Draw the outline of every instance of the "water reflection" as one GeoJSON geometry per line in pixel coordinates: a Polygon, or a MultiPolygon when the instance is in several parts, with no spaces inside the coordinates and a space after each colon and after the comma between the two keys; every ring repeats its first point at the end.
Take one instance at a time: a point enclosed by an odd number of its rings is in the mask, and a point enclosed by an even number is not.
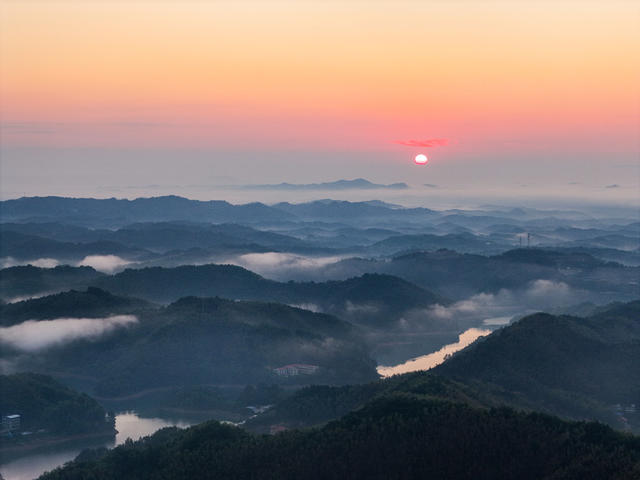
{"type": "MultiPolygon", "coordinates": [[[[74,448],[68,448],[60,451],[32,454],[21,457],[0,466],[0,473],[5,480],[31,480],[38,477],[43,473],[54,469],[75,458],[86,445],[74,448]]],[[[118,432],[114,440],[102,443],[91,445],[91,447],[106,447],[110,448],[124,443],[127,438],[134,440],[147,436],[164,427],[175,426],[182,428],[188,427],[191,423],[185,421],[156,418],[142,418],[132,411],[116,415],[116,428],[118,432]]]]}
{"type": "Polygon", "coordinates": [[[26,456],[0,466],[0,472],[5,480],[32,480],[46,471],[49,471],[75,458],[81,450],[77,449],[75,450],[67,450],[59,452],[51,453],[34,454],[26,456]]]}
{"type": "Polygon", "coordinates": [[[127,412],[116,416],[116,428],[118,431],[115,441],[116,446],[124,443],[128,437],[135,441],[142,437],[150,435],[159,429],[172,426],[176,426],[184,429],[192,424],[190,423],[178,420],[174,421],[158,418],[142,418],[133,412],[127,412]]]}
{"type": "Polygon", "coordinates": [[[378,373],[384,377],[416,371],[430,369],[443,362],[446,356],[454,353],[464,348],[472,343],[478,338],[490,334],[491,330],[487,329],[471,328],[460,334],[458,342],[447,345],[435,352],[409,360],[401,364],[394,366],[379,366],[377,369],[378,373]]]}

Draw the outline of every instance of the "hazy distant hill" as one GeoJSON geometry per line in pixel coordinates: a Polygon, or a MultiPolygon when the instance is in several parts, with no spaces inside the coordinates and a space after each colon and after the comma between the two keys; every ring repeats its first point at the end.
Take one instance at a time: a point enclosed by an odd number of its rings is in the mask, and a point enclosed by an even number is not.
{"type": "Polygon", "coordinates": [[[304,246],[304,242],[292,237],[270,232],[259,231],[249,227],[235,224],[228,224],[210,225],[161,222],[163,223],[141,223],[129,225],[113,232],[110,236],[113,240],[128,245],[151,249],[155,251],[164,251],[195,248],[214,248],[221,251],[225,249],[229,250],[264,251],[269,247],[279,249],[299,248],[304,246]]]}
{"type": "Polygon", "coordinates": [[[175,196],[163,196],[165,197],[140,198],[133,200],[111,198],[106,199],[49,197],[24,197],[19,199],[2,201],[0,205],[3,222],[45,222],[58,221],[72,224],[108,227],[115,227],[137,222],[153,222],[174,220],[218,223],[233,222],[249,223],[286,220],[291,217],[287,213],[260,203],[253,203],[241,205],[233,205],[225,201],[197,201],[175,196]]]}
{"type": "Polygon", "coordinates": [[[338,278],[357,275],[367,272],[375,272],[397,276],[422,287],[438,292],[450,298],[463,299],[480,292],[498,292],[503,289],[527,288],[531,283],[541,279],[563,283],[577,291],[589,292],[589,300],[603,303],[618,300],[627,301],[640,297],[640,267],[629,267],[597,259],[584,252],[573,252],[569,250],[552,250],[531,248],[510,251],[494,256],[463,254],[451,250],[423,251],[395,256],[389,261],[362,259],[347,259],[325,267],[319,276],[338,278]]]}
{"type": "Polygon", "coordinates": [[[13,267],[0,270],[0,294],[5,301],[17,297],[46,294],[54,292],[58,292],[74,288],[83,288],[91,284],[103,274],[90,267],[80,267],[60,266],[53,268],[41,268],[28,265],[13,267]]]}
{"type": "MultiPolygon", "coordinates": [[[[270,206],[259,203],[236,205],[223,201],[197,201],[175,196],[131,199],[32,197],[0,202],[3,230],[68,242],[114,241],[141,248],[170,250],[206,247],[197,243],[200,238],[209,248],[228,249],[255,244],[256,252],[269,248],[280,251],[291,250],[311,252],[329,248],[347,248],[350,253],[382,255],[390,255],[417,249],[453,248],[461,252],[495,254],[530,241],[536,247],[577,247],[607,249],[613,251],[601,258],[613,259],[626,257],[615,252],[634,252],[640,248],[640,234],[634,214],[620,211],[621,218],[594,218],[581,212],[487,207],[479,210],[446,210],[438,211],[423,207],[409,208],[377,200],[352,202],[326,199],[300,203],[283,202],[270,206]],[[238,231],[238,225],[255,226],[276,232],[284,237],[270,237],[266,232],[238,231]],[[167,228],[167,241],[149,236],[150,228],[167,228]],[[107,229],[126,227],[126,232],[112,232],[107,229]],[[219,224],[232,223],[236,226],[223,225],[207,228],[211,223],[219,224]],[[145,227],[131,225],[136,223],[159,224],[145,227]],[[90,227],[88,231],[77,230],[78,226],[90,227]],[[352,229],[349,235],[344,234],[345,229],[352,229]],[[169,244],[172,237],[177,244],[169,244]],[[385,229],[389,235],[380,235],[385,229]]],[[[368,186],[367,180],[358,179],[353,181],[337,182],[335,188],[345,185],[368,186]]],[[[295,189],[317,188],[313,184],[299,186],[284,184],[275,187],[295,189]]],[[[638,264],[632,259],[628,264],[638,264]]]]}
{"type": "Polygon", "coordinates": [[[95,284],[115,293],[129,294],[153,301],[168,302],[187,295],[206,296],[216,296],[235,299],[271,301],[297,305],[334,314],[354,322],[374,327],[392,327],[406,310],[427,307],[435,303],[449,303],[446,299],[399,278],[387,275],[368,274],[342,281],[317,282],[278,282],[266,279],[243,268],[230,265],[204,265],[167,268],[130,269],[115,275],[97,280],[95,284]]]}
{"type": "Polygon", "coordinates": [[[330,182],[306,184],[293,184],[287,183],[255,185],[245,185],[240,188],[246,189],[275,190],[338,190],[361,189],[369,190],[372,189],[391,189],[400,190],[409,188],[406,183],[380,184],[376,184],[362,178],[350,180],[339,180],[330,182]]]}
{"type": "Polygon", "coordinates": [[[369,254],[391,254],[403,251],[416,250],[437,250],[445,247],[452,250],[469,253],[495,253],[504,251],[509,246],[504,243],[499,243],[492,239],[463,232],[463,233],[440,235],[423,234],[419,235],[402,235],[390,237],[370,245],[366,250],[369,254]]]}
{"type": "MultiPolygon", "coordinates": [[[[92,229],[57,222],[39,223],[8,223],[0,224],[0,235],[19,240],[24,243],[23,235],[30,235],[29,239],[38,237],[65,242],[77,242],[82,244],[72,246],[65,243],[65,248],[58,248],[64,253],[70,250],[75,252],[93,245],[105,244],[118,245],[126,253],[124,246],[134,249],[143,249],[155,251],[164,251],[196,248],[214,248],[221,251],[225,250],[263,251],[268,248],[287,249],[303,248],[307,245],[297,238],[272,232],[257,230],[248,226],[233,224],[216,224],[181,222],[151,222],[130,224],[116,230],[92,229]]],[[[35,248],[28,249],[28,256],[21,252],[21,257],[39,258],[51,251],[50,255],[57,253],[44,240],[40,240],[43,244],[41,253],[35,248]]],[[[6,256],[17,256],[7,252],[6,256]]],[[[12,245],[13,251],[18,249],[12,245]]]]}
{"type": "Polygon", "coordinates": [[[640,470],[640,442],[597,423],[569,423],[542,414],[525,414],[506,409],[480,410],[464,405],[411,396],[394,396],[373,401],[363,408],[319,429],[287,432],[272,436],[254,436],[234,427],[210,422],[186,430],[166,429],[136,443],[119,447],[110,452],[88,452],[76,461],[43,477],[48,480],[152,478],[197,479],[212,478],[327,479],[364,478],[371,479],[412,478],[481,479],[512,478],[537,480],[595,478],[618,480],[633,478],[640,470]]]}
{"type": "Polygon", "coordinates": [[[20,260],[34,260],[42,258],[53,258],[60,261],[71,260],[78,260],[89,255],[115,255],[123,257],[132,258],[147,254],[149,253],[139,248],[129,247],[117,242],[104,240],[85,243],[78,243],[62,242],[41,237],[3,230],[0,234],[0,257],[9,257],[20,260]]]}

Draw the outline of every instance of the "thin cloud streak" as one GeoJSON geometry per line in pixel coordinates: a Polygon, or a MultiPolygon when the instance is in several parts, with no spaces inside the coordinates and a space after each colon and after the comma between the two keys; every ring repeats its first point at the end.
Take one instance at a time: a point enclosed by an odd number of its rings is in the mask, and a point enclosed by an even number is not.
{"type": "Polygon", "coordinates": [[[432,147],[445,146],[449,145],[450,140],[445,138],[434,138],[436,139],[418,140],[396,140],[394,143],[407,146],[416,147],[428,147],[428,148],[432,147]]]}

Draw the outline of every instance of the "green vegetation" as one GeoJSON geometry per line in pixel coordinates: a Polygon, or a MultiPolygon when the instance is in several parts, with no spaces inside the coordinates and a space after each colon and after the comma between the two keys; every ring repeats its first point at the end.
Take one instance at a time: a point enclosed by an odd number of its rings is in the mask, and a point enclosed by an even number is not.
{"type": "Polygon", "coordinates": [[[0,375],[0,411],[1,415],[16,414],[21,415],[21,429],[34,431],[45,429],[49,433],[57,435],[65,435],[89,433],[115,433],[113,417],[106,417],[106,412],[95,400],[85,394],[77,392],[61,384],[48,376],[31,373],[21,373],[10,375],[0,375]]]}
{"type": "Polygon", "coordinates": [[[275,301],[288,304],[310,304],[323,311],[368,327],[393,327],[405,311],[418,308],[425,308],[435,303],[448,304],[446,299],[399,278],[388,275],[368,274],[342,281],[314,282],[278,282],[266,279],[241,267],[229,265],[205,265],[170,268],[159,268],[129,269],[115,275],[99,279],[95,284],[114,293],[133,295],[153,301],[164,302],[190,295],[203,296],[217,296],[236,299],[266,301],[275,301]]]}
{"type": "Polygon", "coordinates": [[[264,433],[269,431],[269,425],[280,424],[290,428],[298,428],[319,425],[338,418],[362,407],[373,399],[398,394],[418,395],[425,398],[463,403],[479,408],[498,406],[502,404],[478,389],[425,372],[414,372],[364,384],[339,386],[315,385],[304,387],[278,403],[265,413],[247,421],[245,427],[253,431],[264,433]]]}
{"type": "Polygon", "coordinates": [[[434,369],[435,373],[487,390],[507,403],[573,418],[595,418],[619,426],[610,405],[640,402],[640,370],[637,363],[640,358],[640,301],[615,306],[588,318],[537,314],[529,316],[480,340],[434,369]]]}
{"type": "Polygon", "coordinates": [[[290,427],[318,425],[337,418],[364,405],[373,398],[396,393],[425,395],[430,398],[454,401],[485,408],[507,405],[514,408],[548,413],[572,419],[596,419],[617,428],[640,429],[635,416],[628,414],[626,425],[615,413],[614,404],[638,404],[640,383],[637,361],[640,356],[640,301],[613,306],[590,317],[584,318],[538,314],[527,317],[475,343],[429,372],[418,372],[396,376],[367,384],[337,387],[312,386],[301,389],[266,413],[248,422],[247,427],[262,433],[272,424],[283,424],[290,427]]]}
{"type": "Polygon", "coordinates": [[[186,265],[172,268],[156,267],[129,269],[114,275],[102,275],[91,269],[85,271],[80,268],[62,267],[47,270],[34,267],[16,267],[2,270],[2,281],[0,289],[5,298],[57,289],[70,284],[74,288],[94,286],[117,295],[131,296],[159,303],[170,303],[187,296],[212,297],[282,303],[292,305],[302,305],[337,316],[345,320],[371,328],[384,329],[397,328],[399,321],[407,311],[429,307],[435,303],[448,304],[449,300],[392,275],[367,274],[341,281],[313,282],[279,282],[270,280],[238,266],[209,264],[200,266],[186,265]],[[34,289],[40,284],[41,290],[34,289]]]}
{"type": "Polygon", "coordinates": [[[44,480],[65,479],[149,479],[153,478],[190,479],[218,478],[311,479],[355,478],[381,479],[402,478],[491,479],[495,478],[546,479],[604,478],[618,480],[637,478],[640,473],[640,440],[636,437],[626,436],[596,423],[569,423],[541,414],[523,414],[506,408],[479,410],[466,405],[405,395],[395,395],[370,402],[365,407],[319,429],[286,432],[272,436],[255,436],[234,427],[208,422],[183,431],[173,428],[165,429],[137,442],[129,442],[111,451],[85,452],[74,462],[43,476],[44,480]]]}
{"type": "Polygon", "coordinates": [[[117,296],[95,287],[90,287],[85,291],[70,291],[22,302],[0,305],[0,325],[6,326],[16,324],[26,320],[43,319],[67,318],[71,317],[80,318],[105,317],[110,315],[134,313],[140,310],[153,308],[152,304],[143,300],[127,297],[117,296]]]}
{"type": "MultiPolygon", "coordinates": [[[[94,392],[101,397],[120,397],[150,389],[200,385],[237,385],[265,383],[302,384],[314,382],[337,384],[356,383],[377,378],[374,362],[358,331],[350,324],[332,316],[272,303],[246,302],[219,299],[187,297],[163,308],[137,310],[138,322],[115,329],[97,338],[78,339],[40,350],[31,355],[6,348],[3,357],[12,359],[18,355],[21,368],[43,372],[53,371],[66,375],[70,382],[76,379],[93,379],[94,392]],[[277,376],[272,369],[294,363],[317,365],[319,369],[313,375],[277,376]]],[[[78,296],[84,299],[91,298],[97,306],[102,305],[102,292],[91,290],[78,296]]],[[[136,301],[107,295],[110,303],[116,304],[136,301]]],[[[21,306],[26,309],[38,301],[30,301],[21,306]]],[[[37,323],[29,327],[37,331],[37,323]]],[[[92,387],[85,382],[83,388],[92,387]]]]}
{"type": "Polygon", "coordinates": [[[90,267],[81,267],[59,266],[51,269],[36,267],[30,265],[7,268],[0,271],[0,293],[5,301],[18,296],[40,295],[50,292],[57,292],[74,288],[84,288],[103,275],[90,267]]]}

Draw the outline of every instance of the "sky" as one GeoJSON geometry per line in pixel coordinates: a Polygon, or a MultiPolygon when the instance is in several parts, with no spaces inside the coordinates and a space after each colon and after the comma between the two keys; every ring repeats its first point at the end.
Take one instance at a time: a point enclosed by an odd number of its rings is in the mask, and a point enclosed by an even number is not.
{"type": "Polygon", "coordinates": [[[640,181],[640,3],[633,1],[349,1],[110,1],[0,0],[0,193],[3,198],[45,194],[111,196],[177,193],[192,197],[224,198],[223,185],[288,182],[307,183],[362,177],[379,183],[406,182],[419,189],[425,182],[445,190],[517,197],[600,197],[603,201],[636,202],[640,181]],[[427,166],[416,166],[411,159],[420,152],[430,157],[427,166]]]}

